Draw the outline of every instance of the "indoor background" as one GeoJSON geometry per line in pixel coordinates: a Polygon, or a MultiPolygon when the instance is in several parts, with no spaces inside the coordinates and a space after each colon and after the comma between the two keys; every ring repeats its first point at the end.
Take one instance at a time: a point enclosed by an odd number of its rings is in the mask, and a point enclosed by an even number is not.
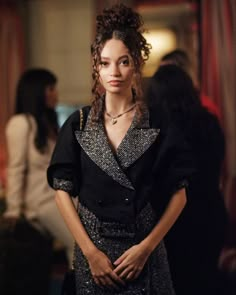
{"type": "MultiPolygon", "coordinates": [[[[104,8],[118,1],[100,0],[33,0],[4,1],[0,0],[0,179],[1,197],[4,198],[6,156],[4,132],[5,124],[14,111],[14,100],[16,83],[22,71],[30,67],[45,67],[53,71],[58,77],[59,100],[58,113],[61,124],[74,109],[82,105],[89,104],[91,96],[91,70],[90,47],[94,34],[95,26],[95,15],[104,8]]],[[[236,238],[236,89],[235,85],[236,77],[236,0],[134,0],[132,1],[119,1],[135,8],[143,17],[147,31],[144,35],[152,45],[152,51],[150,59],[144,69],[144,87],[148,84],[148,80],[155,71],[158,66],[161,56],[176,48],[180,48],[187,51],[193,63],[192,74],[194,78],[199,81],[201,90],[217,104],[221,113],[221,123],[226,137],[226,152],[223,187],[225,200],[231,222],[225,251],[233,251],[234,255],[226,264],[230,271],[235,258],[236,238]]],[[[236,270],[236,261],[234,265],[236,270]]]]}

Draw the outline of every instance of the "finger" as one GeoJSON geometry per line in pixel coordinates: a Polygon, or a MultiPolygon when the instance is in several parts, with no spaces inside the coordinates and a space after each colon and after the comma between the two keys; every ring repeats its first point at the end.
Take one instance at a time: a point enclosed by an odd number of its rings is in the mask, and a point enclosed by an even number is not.
{"type": "Polygon", "coordinates": [[[106,277],[105,280],[106,285],[105,286],[111,289],[115,289],[118,290],[119,288],[117,284],[115,284],[115,283],[110,277],[106,277]]]}
{"type": "Polygon", "coordinates": [[[111,279],[120,285],[123,285],[124,287],[125,283],[116,273],[112,272],[110,275],[111,279]]]}
{"type": "Polygon", "coordinates": [[[137,271],[134,273],[134,277],[133,275],[132,280],[134,280],[138,278],[140,274],[141,271],[137,271]]]}
{"type": "Polygon", "coordinates": [[[129,273],[134,271],[135,270],[131,267],[129,267],[125,268],[120,274],[119,277],[122,279],[126,279],[129,273]]]}
{"type": "Polygon", "coordinates": [[[119,289],[117,285],[113,282],[111,278],[107,277],[99,277],[95,282],[102,288],[117,289],[117,290],[119,289]]]}
{"type": "Polygon", "coordinates": [[[102,287],[101,283],[100,282],[97,278],[93,277],[94,281],[98,286],[102,287]]]}
{"type": "Polygon", "coordinates": [[[99,284],[101,287],[107,286],[106,285],[106,281],[104,277],[100,277],[98,278],[99,284]]]}
{"type": "Polygon", "coordinates": [[[113,264],[116,266],[118,265],[126,258],[127,254],[126,252],[122,254],[113,264]]]}
{"type": "Polygon", "coordinates": [[[126,267],[124,263],[122,263],[118,265],[113,271],[118,275],[120,275],[120,274],[127,266],[126,267]]]}
{"type": "Polygon", "coordinates": [[[136,273],[138,272],[132,271],[131,272],[130,271],[126,277],[126,280],[129,281],[131,281],[135,279],[136,277],[136,273]]]}

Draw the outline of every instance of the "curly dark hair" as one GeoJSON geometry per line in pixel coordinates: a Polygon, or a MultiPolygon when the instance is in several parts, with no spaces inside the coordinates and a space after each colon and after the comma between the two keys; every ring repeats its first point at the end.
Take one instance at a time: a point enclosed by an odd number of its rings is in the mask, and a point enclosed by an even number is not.
{"type": "Polygon", "coordinates": [[[101,52],[106,42],[111,39],[121,40],[128,49],[133,60],[135,72],[135,84],[132,92],[135,93],[135,99],[137,103],[137,109],[139,116],[141,116],[144,105],[142,98],[141,79],[141,70],[150,53],[151,46],[142,35],[144,31],[143,26],[143,20],[139,14],[123,4],[117,4],[108,9],[104,9],[102,14],[97,16],[96,21],[96,34],[95,39],[91,47],[91,52],[93,60],[92,76],[93,80],[92,95],[93,93],[92,110],[92,120],[97,121],[101,118],[103,110],[103,105],[101,97],[102,97],[100,89],[99,76],[98,67],[100,63],[101,52]]]}

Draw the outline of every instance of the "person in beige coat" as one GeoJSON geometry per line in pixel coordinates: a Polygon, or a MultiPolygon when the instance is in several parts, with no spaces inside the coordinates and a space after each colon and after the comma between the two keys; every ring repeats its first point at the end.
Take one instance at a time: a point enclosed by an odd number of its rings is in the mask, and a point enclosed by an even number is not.
{"type": "Polygon", "coordinates": [[[4,217],[9,219],[16,220],[20,215],[23,212],[28,221],[37,229],[43,233],[50,234],[52,238],[58,240],[65,246],[69,264],[72,260],[73,250],[73,239],[65,225],[56,207],[54,199],[55,192],[49,187],[46,177],[46,172],[56,140],[58,129],[57,118],[55,110],[58,96],[56,86],[57,79],[54,74],[45,69],[29,69],[22,75],[18,83],[16,94],[16,112],[9,120],[6,127],[6,134],[8,154],[7,175],[6,210],[4,217]]]}

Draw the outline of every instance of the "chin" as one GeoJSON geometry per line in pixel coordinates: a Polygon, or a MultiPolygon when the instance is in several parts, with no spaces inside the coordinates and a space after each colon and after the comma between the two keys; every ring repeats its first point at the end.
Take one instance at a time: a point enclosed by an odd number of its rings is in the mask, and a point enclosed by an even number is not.
{"type": "Polygon", "coordinates": [[[120,94],[118,95],[124,94],[124,96],[127,92],[127,89],[125,88],[116,87],[112,87],[112,88],[107,89],[107,93],[108,92],[112,94],[120,94]]]}
{"type": "Polygon", "coordinates": [[[122,90],[118,89],[107,89],[107,93],[108,92],[111,94],[121,94],[122,92],[122,90]]]}

